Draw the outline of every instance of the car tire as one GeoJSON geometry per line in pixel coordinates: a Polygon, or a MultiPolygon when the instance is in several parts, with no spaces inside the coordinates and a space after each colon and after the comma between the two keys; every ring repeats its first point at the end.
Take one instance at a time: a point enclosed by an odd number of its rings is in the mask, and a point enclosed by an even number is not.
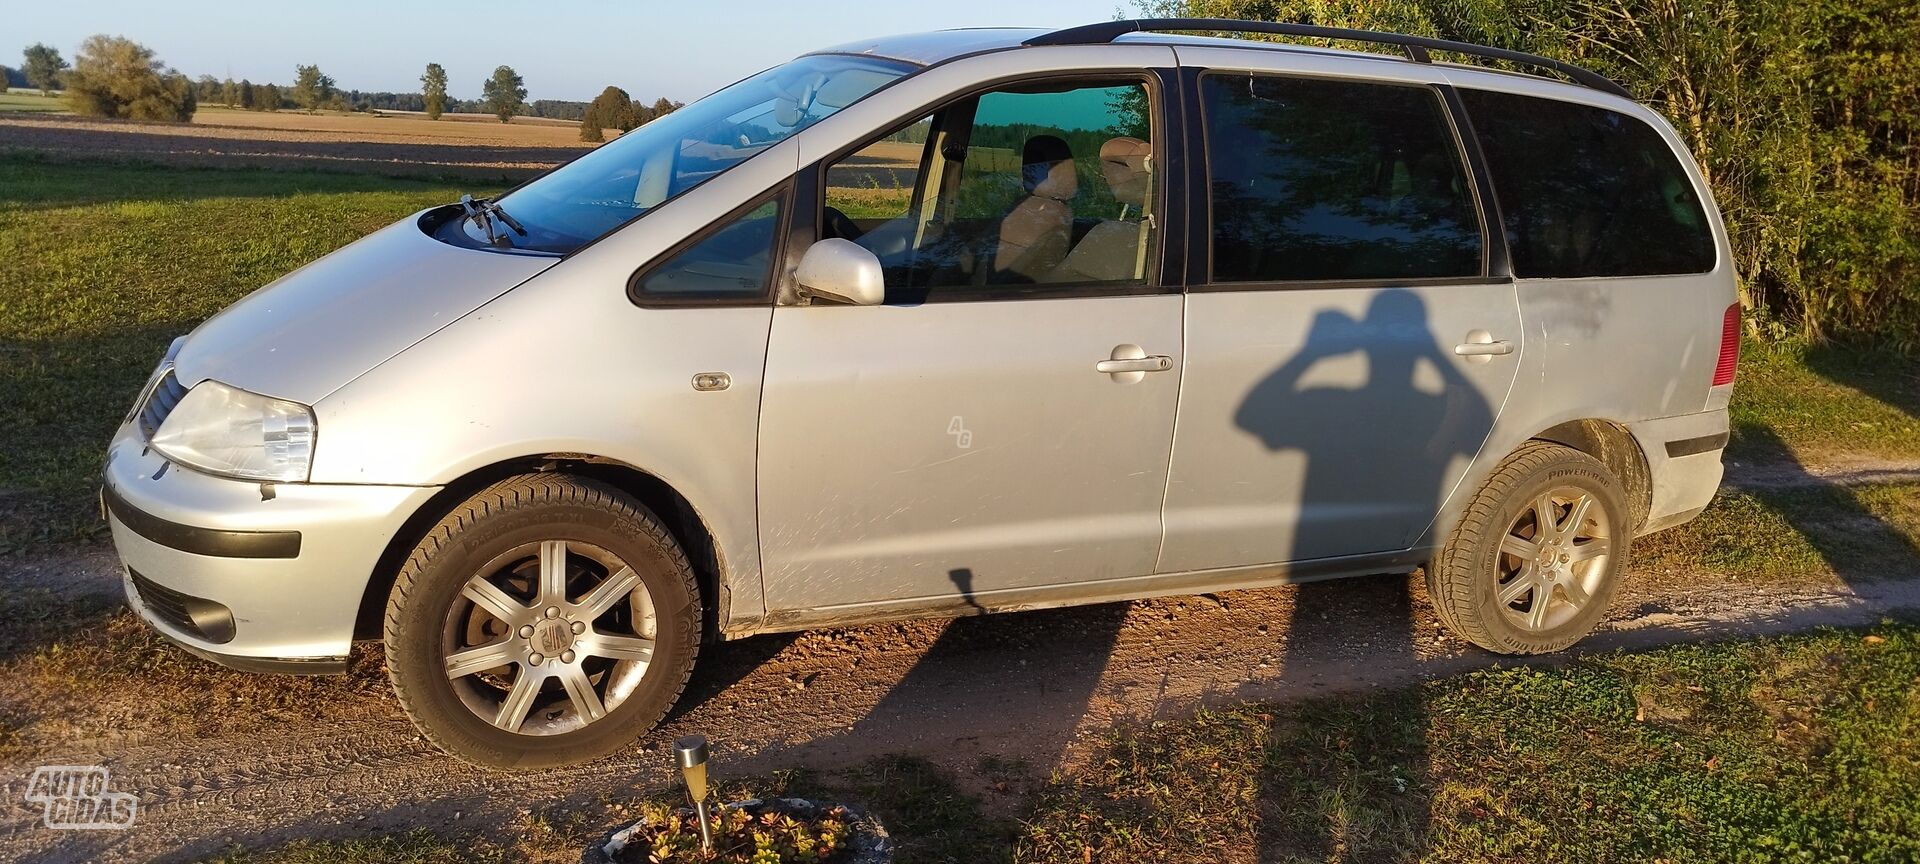
{"type": "Polygon", "coordinates": [[[543,472],[497,482],[458,505],[421,538],[401,569],[390,594],[384,624],[388,671],[401,705],[426,739],[464,762],[496,769],[532,769],[582,763],[616,752],[656,725],[681,694],[699,651],[702,616],[700,596],[690,561],[661,521],[633,498],[595,480],[543,472]]]}
{"type": "Polygon", "coordinates": [[[1472,499],[1427,572],[1428,591],[1437,617],[1453,633],[1480,647],[1503,654],[1537,654],[1562,650],[1581,640],[1600,622],[1620,584],[1630,551],[1633,527],[1620,482],[1599,460],[1563,445],[1534,441],[1506,457],[1472,499]]]}

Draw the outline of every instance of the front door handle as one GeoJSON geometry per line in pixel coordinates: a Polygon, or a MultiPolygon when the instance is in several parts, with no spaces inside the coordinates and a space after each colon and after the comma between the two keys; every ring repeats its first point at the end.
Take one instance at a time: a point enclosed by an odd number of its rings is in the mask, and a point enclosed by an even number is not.
{"type": "Polygon", "coordinates": [[[1111,375],[1117,383],[1132,383],[1142,380],[1146,373],[1167,371],[1173,368],[1172,358],[1167,355],[1149,355],[1140,346],[1128,343],[1117,346],[1112,351],[1109,359],[1099,361],[1094,365],[1097,372],[1111,375]]]}
{"type": "Polygon", "coordinates": [[[1454,354],[1466,358],[1469,363],[1485,363],[1490,361],[1492,356],[1510,355],[1515,348],[1510,340],[1495,340],[1488,331],[1480,329],[1470,331],[1465,342],[1454,347],[1454,354]]]}

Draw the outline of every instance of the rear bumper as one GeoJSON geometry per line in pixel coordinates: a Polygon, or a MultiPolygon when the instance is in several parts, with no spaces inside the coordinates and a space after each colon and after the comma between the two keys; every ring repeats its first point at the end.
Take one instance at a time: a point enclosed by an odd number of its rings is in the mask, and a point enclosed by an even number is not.
{"type": "Polygon", "coordinates": [[[421,487],[257,483],[214,477],[174,465],[144,446],[137,431],[126,425],[110,446],[102,498],[113,541],[123,565],[123,583],[130,606],[155,630],[197,655],[242,670],[276,672],[336,672],[344,669],[364,591],[383,551],[407,518],[437,490],[421,487]]]}
{"type": "Polygon", "coordinates": [[[1644,535],[1682,524],[1694,518],[1711,502],[1719,487],[1724,472],[1722,456],[1729,437],[1728,411],[1722,409],[1628,424],[1647,459],[1651,489],[1649,513],[1640,533],[1644,535]]]}

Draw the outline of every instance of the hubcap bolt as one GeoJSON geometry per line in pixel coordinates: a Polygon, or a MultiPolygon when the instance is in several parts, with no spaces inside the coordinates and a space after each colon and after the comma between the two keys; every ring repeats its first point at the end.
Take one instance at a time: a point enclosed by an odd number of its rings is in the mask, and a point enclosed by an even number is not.
{"type": "Polygon", "coordinates": [[[557,606],[550,606],[545,612],[545,616],[549,618],[556,617],[561,613],[557,606]]]}
{"type": "Polygon", "coordinates": [[[530,656],[529,661],[531,665],[538,666],[542,664],[546,658],[541,653],[535,653],[530,656]]]}
{"type": "Polygon", "coordinates": [[[585,622],[578,621],[572,622],[572,632],[577,635],[584,633],[586,626],[585,622]]]}
{"type": "Polygon", "coordinates": [[[524,639],[533,637],[534,628],[530,625],[523,625],[519,631],[519,636],[524,639]]]}
{"type": "Polygon", "coordinates": [[[574,662],[576,654],[571,650],[566,650],[560,657],[562,663],[570,663],[574,662]]]}

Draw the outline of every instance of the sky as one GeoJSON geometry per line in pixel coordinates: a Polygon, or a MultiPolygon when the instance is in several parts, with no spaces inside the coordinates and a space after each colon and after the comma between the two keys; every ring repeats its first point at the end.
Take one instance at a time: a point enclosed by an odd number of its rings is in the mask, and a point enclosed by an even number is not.
{"type": "Polygon", "coordinates": [[[189,75],[291,84],[296,64],[317,63],[342,89],[413,92],[428,61],[446,66],[452,96],[473,100],[496,65],[510,65],[523,76],[531,99],[589,100],[611,83],[648,102],[662,96],[685,102],[807,51],[876,36],[956,27],[999,26],[1061,27],[1112,19],[1121,8],[1133,12],[1130,0],[967,0],[963,3],[932,3],[921,0],[864,3],[845,0],[544,0],[533,2],[386,0],[337,0],[291,4],[269,0],[241,3],[194,0],[85,0],[24,3],[0,20],[0,39],[11,37],[18,47],[0,46],[0,65],[21,66],[20,49],[37,41],[53,45],[70,63],[81,40],[97,32],[125,36],[154,50],[161,61],[189,75]]]}

